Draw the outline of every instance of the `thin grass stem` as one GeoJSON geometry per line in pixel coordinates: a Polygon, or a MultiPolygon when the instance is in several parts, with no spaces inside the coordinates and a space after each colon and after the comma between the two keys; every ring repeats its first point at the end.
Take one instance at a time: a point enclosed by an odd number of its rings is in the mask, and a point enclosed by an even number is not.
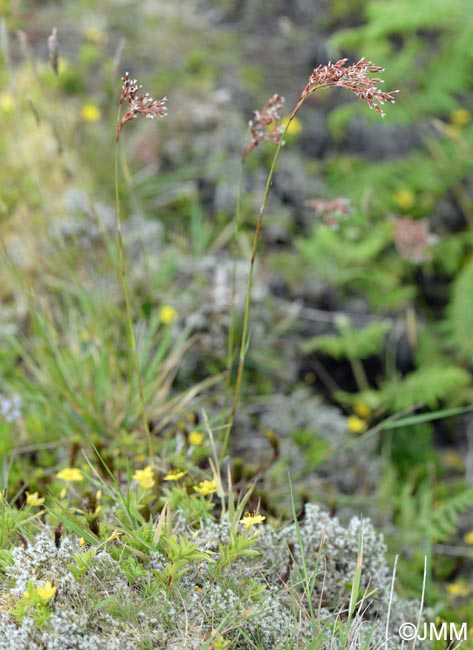
{"type": "MultiPolygon", "coordinates": [[[[119,161],[119,139],[116,137],[115,148],[115,191],[116,213],[116,225],[118,241],[120,262],[120,281],[124,297],[128,330],[130,360],[133,367],[136,378],[143,423],[147,441],[149,460],[150,465],[154,467],[151,432],[146,414],[143,386],[141,378],[135,334],[133,324],[132,314],[129,291],[126,260],[121,227],[121,215],[119,191],[119,175],[118,171],[119,161]]],[[[120,108],[117,119],[117,124],[120,124],[120,108]]]]}
{"type": "Polygon", "coordinates": [[[249,331],[251,296],[256,256],[260,233],[262,228],[264,215],[275,169],[281,148],[284,142],[284,138],[295,114],[293,113],[289,119],[276,149],[268,175],[263,198],[254,234],[251,254],[246,293],[242,333],[240,347],[239,361],[229,421],[223,448],[225,454],[232,430],[239,400],[244,369],[249,340],[249,331]]]}

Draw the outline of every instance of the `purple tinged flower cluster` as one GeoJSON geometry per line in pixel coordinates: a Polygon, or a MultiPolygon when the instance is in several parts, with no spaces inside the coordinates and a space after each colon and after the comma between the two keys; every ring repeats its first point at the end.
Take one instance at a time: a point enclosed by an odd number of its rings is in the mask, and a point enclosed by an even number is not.
{"type": "Polygon", "coordinates": [[[127,71],[122,79],[122,91],[120,97],[120,104],[128,101],[128,108],[118,124],[116,128],[116,136],[117,142],[121,131],[127,122],[141,115],[153,120],[156,117],[164,117],[168,114],[166,104],[167,98],[165,97],[160,100],[156,100],[147,93],[143,95],[137,95],[142,86],[137,84],[137,79],[131,79],[127,71]]]}
{"type": "Polygon", "coordinates": [[[398,91],[383,92],[377,85],[384,82],[381,78],[368,76],[385,70],[362,57],[356,64],[346,65],[349,60],[345,58],[333,63],[319,66],[313,70],[308,82],[301,94],[293,112],[293,116],[297,113],[305,99],[320,88],[330,86],[341,87],[352,91],[360,100],[365,102],[370,109],[374,109],[380,116],[384,117],[384,113],[381,107],[384,103],[395,103],[394,96],[398,91]]]}

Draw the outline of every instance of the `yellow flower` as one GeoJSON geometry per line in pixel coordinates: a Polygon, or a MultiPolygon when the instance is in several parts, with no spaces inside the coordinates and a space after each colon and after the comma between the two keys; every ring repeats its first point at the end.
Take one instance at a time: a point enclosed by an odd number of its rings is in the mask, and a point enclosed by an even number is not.
{"type": "Polygon", "coordinates": [[[160,317],[161,323],[168,325],[178,318],[178,313],[176,309],[170,305],[166,305],[161,310],[160,317]]]}
{"type": "Polygon", "coordinates": [[[30,595],[27,591],[23,592],[23,598],[26,600],[30,599],[30,595]]]}
{"type": "Polygon", "coordinates": [[[215,479],[210,480],[205,480],[201,481],[198,485],[193,487],[194,490],[203,496],[207,496],[211,494],[215,493],[217,488],[215,479]]]}
{"type": "Polygon", "coordinates": [[[415,197],[412,191],[408,189],[401,189],[394,193],[394,198],[397,204],[403,209],[407,210],[413,207],[415,203],[415,197]]]}
{"type": "Polygon", "coordinates": [[[132,477],[141,487],[145,489],[149,489],[153,487],[155,483],[154,474],[154,469],[150,466],[148,466],[140,470],[136,470],[132,477]]]}
{"type": "Polygon", "coordinates": [[[263,516],[258,512],[251,513],[247,512],[244,517],[239,522],[244,525],[246,530],[248,530],[254,525],[262,523],[267,517],[263,516]]]}
{"type": "Polygon", "coordinates": [[[85,541],[85,540],[82,536],[79,541],[80,547],[84,547],[86,542],[85,541]]]}
{"type": "Polygon", "coordinates": [[[15,107],[15,102],[14,97],[11,93],[7,91],[0,95],[0,111],[6,114],[13,112],[15,107]]]}
{"type": "MultiPolygon", "coordinates": [[[[289,125],[286,135],[297,135],[301,132],[303,127],[301,122],[298,118],[294,118],[289,125]]],[[[286,117],[279,121],[278,125],[285,128],[290,118],[286,117]]]]}
{"type": "Polygon", "coordinates": [[[459,470],[463,469],[464,465],[464,461],[462,457],[459,452],[453,451],[448,451],[443,454],[443,460],[445,467],[459,470]]]}
{"type": "Polygon", "coordinates": [[[472,544],[473,546],[473,530],[468,531],[463,537],[464,541],[468,544],[472,544]]]}
{"type": "Polygon", "coordinates": [[[84,121],[92,123],[99,121],[101,114],[100,109],[94,104],[89,103],[83,105],[80,112],[80,116],[84,121]]]}
{"type": "Polygon", "coordinates": [[[119,530],[117,529],[115,529],[106,540],[106,542],[112,541],[120,538],[121,534],[119,530]]]}
{"type": "Polygon", "coordinates": [[[315,383],[317,379],[317,377],[315,373],[311,371],[305,373],[304,378],[305,383],[311,385],[315,383]]]}
{"type": "Polygon", "coordinates": [[[455,110],[450,113],[450,123],[456,126],[464,126],[470,122],[472,117],[471,113],[468,109],[460,108],[455,110]]]}
{"type": "Polygon", "coordinates": [[[46,581],[44,587],[37,587],[38,594],[42,600],[47,601],[54,597],[58,587],[51,585],[50,581],[46,581]]]}
{"type": "Polygon", "coordinates": [[[98,45],[106,43],[108,39],[106,34],[98,28],[93,26],[86,29],[84,36],[87,41],[98,45]]]}
{"type": "Polygon", "coordinates": [[[355,402],[353,408],[356,414],[361,418],[366,419],[370,417],[372,413],[372,411],[369,405],[363,402],[355,402]]]}
{"type": "Polygon", "coordinates": [[[464,584],[460,583],[451,583],[446,586],[447,591],[454,596],[465,597],[469,595],[470,591],[469,587],[464,584]]]}
{"type": "Polygon", "coordinates": [[[168,481],[176,481],[178,480],[187,474],[187,471],[180,470],[176,469],[172,470],[171,470],[164,476],[163,480],[168,481]]]}
{"type": "Polygon", "coordinates": [[[364,433],[367,429],[367,423],[362,419],[355,415],[351,415],[353,416],[348,417],[347,424],[349,431],[353,433],[359,434],[364,433]]]}
{"type": "Polygon", "coordinates": [[[76,468],[65,468],[55,475],[56,477],[62,480],[69,482],[79,482],[85,479],[84,478],[80,470],[76,468]]]}
{"type": "Polygon", "coordinates": [[[188,439],[190,444],[195,446],[199,446],[203,443],[205,436],[205,434],[201,432],[195,431],[193,431],[189,433],[188,439]]]}
{"type": "Polygon", "coordinates": [[[44,496],[40,498],[38,492],[30,493],[26,490],[26,503],[31,506],[38,507],[44,504],[45,500],[44,496]]]}

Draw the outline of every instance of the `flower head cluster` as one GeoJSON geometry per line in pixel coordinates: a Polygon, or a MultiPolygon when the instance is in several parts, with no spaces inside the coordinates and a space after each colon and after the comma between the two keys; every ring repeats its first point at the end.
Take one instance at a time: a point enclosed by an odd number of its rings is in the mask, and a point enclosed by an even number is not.
{"type": "Polygon", "coordinates": [[[346,218],[353,213],[353,209],[350,205],[347,199],[339,197],[331,200],[321,199],[316,198],[307,202],[315,211],[317,215],[321,217],[326,225],[336,229],[339,227],[340,220],[346,218]]]}
{"type": "Polygon", "coordinates": [[[166,97],[160,100],[155,100],[147,92],[143,95],[137,95],[142,86],[137,84],[136,78],[131,80],[127,71],[122,79],[122,91],[120,97],[120,104],[127,101],[129,106],[116,128],[116,138],[118,142],[120,132],[128,121],[142,115],[153,120],[156,116],[163,117],[167,116],[166,97]]]}
{"type": "Polygon", "coordinates": [[[251,140],[242,153],[245,159],[249,152],[261,142],[270,142],[279,145],[285,126],[276,123],[281,119],[280,111],[283,109],[285,101],[282,96],[275,94],[265,105],[260,111],[255,110],[253,120],[249,120],[249,128],[251,136],[251,140]]]}
{"type": "Polygon", "coordinates": [[[342,87],[352,91],[360,100],[366,102],[370,109],[374,108],[379,115],[385,116],[381,107],[385,102],[395,103],[394,96],[399,90],[387,92],[380,90],[376,85],[383,82],[381,78],[368,76],[384,70],[381,66],[375,66],[372,62],[361,59],[356,63],[351,65],[346,65],[348,59],[344,58],[336,62],[324,66],[320,65],[314,69],[307,84],[301,94],[293,114],[295,115],[306,98],[320,88],[330,86],[342,87]]]}
{"type": "Polygon", "coordinates": [[[51,33],[47,40],[48,52],[50,64],[55,74],[58,75],[59,69],[59,58],[58,47],[57,32],[57,28],[53,28],[51,33]]]}
{"type": "Polygon", "coordinates": [[[430,233],[427,219],[414,220],[407,217],[394,218],[394,240],[396,248],[401,257],[418,264],[431,259],[431,255],[427,249],[432,245],[438,241],[438,237],[430,233]]]}

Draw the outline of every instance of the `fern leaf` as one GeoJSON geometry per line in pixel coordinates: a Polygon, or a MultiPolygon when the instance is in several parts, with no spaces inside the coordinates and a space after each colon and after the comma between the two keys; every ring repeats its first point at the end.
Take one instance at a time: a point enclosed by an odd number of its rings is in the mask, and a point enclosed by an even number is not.
{"type": "Polygon", "coordinates": [[[387,407],[394,412],[405,409],[420,403],[424,404],[429,407],[435,407],[441,401],[470,383],[470,374],[463,369],[453,366],[432,366],[421,368],[411,373],[404,379],[397,378],[384,386],[382,390],[382,396],[387,407]]]}
{"type": "Polygon", "coordinates": [[[473,361],[473,263],[469,263],[459,274],[456,279],[453,288],[452,298],[449,312],[449,323],[452,335],[452,342],[462,357],[470,362],[473,361]]]}

